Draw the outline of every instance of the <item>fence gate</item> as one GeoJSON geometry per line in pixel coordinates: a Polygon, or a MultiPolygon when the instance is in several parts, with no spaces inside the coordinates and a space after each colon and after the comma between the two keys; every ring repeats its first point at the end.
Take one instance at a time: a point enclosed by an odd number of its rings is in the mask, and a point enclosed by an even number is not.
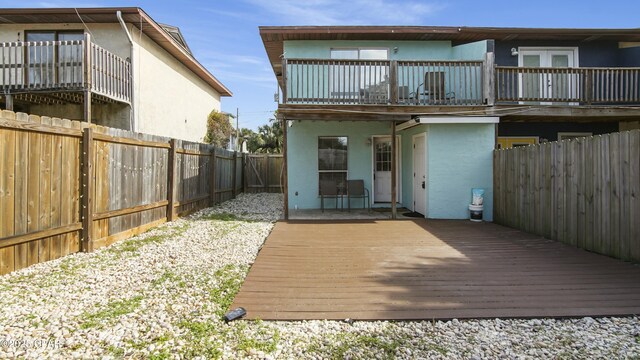
{"type": "Polygon", "coordinates": [[[263,192],[282,192],[281,182],[283,158],[281,154],[250,154],[246,156],[245,166],[246,192],[252,193],[263,192]]]}

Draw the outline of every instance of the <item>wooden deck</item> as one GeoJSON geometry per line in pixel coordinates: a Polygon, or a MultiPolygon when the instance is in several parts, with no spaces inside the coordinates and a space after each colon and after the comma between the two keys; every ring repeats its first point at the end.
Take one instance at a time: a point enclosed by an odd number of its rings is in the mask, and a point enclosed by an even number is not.
{"type": "Polygon", "coordinates": [[[423,319],[525,317],[566,317],[640,314],[640,266],[591,253],[495,224],[478,224],[467,221],[381,220],[314,222],[294,221],[277,223],[258,256],[232,306],[247,308],[248,317],[269,320],[333,319],[423,319]]]}

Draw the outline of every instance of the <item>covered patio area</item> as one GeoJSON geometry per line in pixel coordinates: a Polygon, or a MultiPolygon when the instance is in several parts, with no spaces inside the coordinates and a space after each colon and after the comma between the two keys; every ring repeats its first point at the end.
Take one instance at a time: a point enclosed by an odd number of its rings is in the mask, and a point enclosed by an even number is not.
{"type": "Polygon", "coordinates": [[[516,317],[566,317],[640,314],[640,267],[495,224],[453,220],[400,220],[294,221],[278,222],[260,252],[232,306],[247,308],[248,318],[270,320],[333,319],[386,320],[516,317]]]}

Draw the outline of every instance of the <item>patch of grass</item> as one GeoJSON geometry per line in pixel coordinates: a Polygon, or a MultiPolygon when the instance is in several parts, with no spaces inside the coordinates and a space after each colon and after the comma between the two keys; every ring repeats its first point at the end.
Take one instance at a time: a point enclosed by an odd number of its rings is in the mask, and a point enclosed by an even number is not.
{"type": "Polygon", "coordinates": [[[189,358],[202,357],[210,359],[218,359],[222,357],[223,353],[216,343],[211,341],[219,331],[220,325],[209,321],[193,321],[183,320],[178,327],[188,330],[187,339],[188,346],[181,355],[185,358],[189,358]]]}
{"type": "Polygon", "coordinates": [[[164,349],[160,352],[149,355],[148,359],[151,360],[163,360],[170,359],[172,358],[172,354],[166,349],[164,349]]]}
{"type": "Polygon", "coordinates": [[[127,253],[131,253],[135,252],[146,245],[153,244],[159,244],[171,238],[182,235],[190,226],[186,223],[165,229],[151,229],[154,230],[158,230],[159,233],[155,235],[150,235],[143,238],[136,237],[125,240],[119,243],[115,246],[109,248],[108,251],[114,254],[121,255],[127,253]]]}
{"type": "Polygon", "coordinates": [[[76,260],[77,259],[67,258],[60,262],[59,268],[62,273],[63,274],[69,276],[74,275],[78,272],[77,271],[87,266],[84,264],[78,264],[76,260]]]}
{"type": "Polygon", "coordinates": [[[113,357],[118,358],[123,358],[125,353],[125,350],[122,348],[111,345],[109,345],[106,350],[107,350],[108,354],[109,352],[113,357]]]}
{"type": "Polygon", "coordinates": [[[426,349],[434,351],[446,356],[448,354],[449,350],[448,350],[444,347],[438,344],[432,343],[430,343],[426,345],[426,349]]]}
{"type": "Polygon", "coordinates": [[[400,344],[400,341],[394,339],[389,341],[382,340],[378,337],[370,335],[360,335],[353,333],[347,333],[343,332],[336,335],[330,336],[326,339],[325,346],[318,340],[313,340],[307,349],[308,353],[333,359],[342,359],[350,357],[347,353],[351,350],[363,358],[375,357],[378,358],[381,356],[386,359],[393,359],[400,344]]]}
{"type": "Polygon", "coordinates": [[[211,301],[218,305],[218,309],[215,312],[217,316],[222,317],[226,311],[227,312],[240,288],[248,270],[247,266],[226,265],[226,266],[216,271],[214,274],[219,286],[214,287],[210,292],[211,301]]]}
{"type": "Polygon", "coordinates": [[[185,288],[186,286],[186,282],[178,275],[172,271],[170,270],[165,270],[165,272],[158,278],[152,281],[152,284],[156,286],[160,285],[166,282],[174,283],[180,288],[185,288]]]}
{"type": "Polygon", "coordinates": [[[224,213],[212,213],[202,217],[202,219],[207,220],[228,221],[244,221],[234,214],[230,213],[222,212],[224,213]]]}
{"type": "Polygon", "coordinates": [[[258,329],[255,337],[247,337],[240,330],[238,341],[237,350],[242,350],[247,352],[251,349],[253,349],[267,353],[271,353],[275,351],[280,340],[280,333],[278,329],[273,329],[273,331],[263,326],[262,321],[260,320],[256,320],[255,325],[258,329]]]}
{"type": "Polygon", "coordinates": [[[139,304],[143,298],[142,296],[136,296],[126,300],[113,301],[108,303],[105,309],[94,313],[85,313],[85,321],[81,324],[81,328],[86,329],[101,326],[108,322],[121,316],[132,312],[141,305],[139,304]]]}

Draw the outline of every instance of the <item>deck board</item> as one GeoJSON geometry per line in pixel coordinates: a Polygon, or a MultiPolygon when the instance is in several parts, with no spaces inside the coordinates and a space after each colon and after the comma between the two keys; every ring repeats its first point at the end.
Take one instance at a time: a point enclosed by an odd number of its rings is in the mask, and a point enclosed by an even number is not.
{"type": "Polygon", "coordinates": [[[327,222],[313,221],[278,222],[261,250],[232,306],[247,308],[247,317],[271,320],[334,319],[389,320],[515,317],[524,318],[626,315],[640,314],[640,267],[495,224],[445,220],[413,220],[391,221],[352,220],[327,222]]]}

